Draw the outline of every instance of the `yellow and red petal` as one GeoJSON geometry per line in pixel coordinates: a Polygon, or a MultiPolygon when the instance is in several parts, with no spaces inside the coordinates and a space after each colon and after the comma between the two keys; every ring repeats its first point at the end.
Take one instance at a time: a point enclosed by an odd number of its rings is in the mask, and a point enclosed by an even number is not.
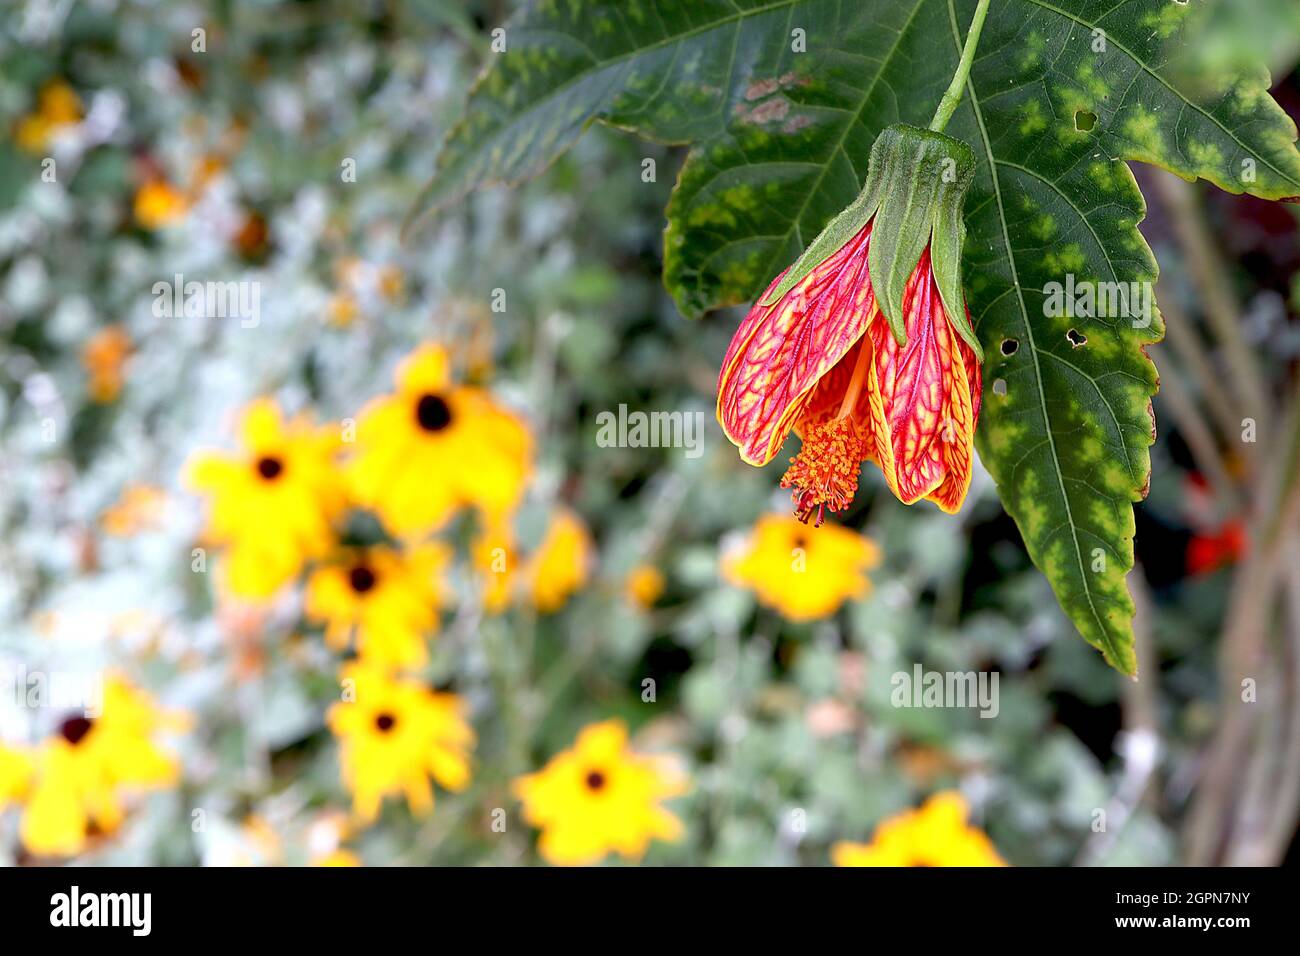
{"type": "Polygon", "coordinates": [[[873,362],[867,382],[867,406],[863,409],[875,437],[876,456],[890,490],[907,505],[928,497],[948,513],[959,510],[969,484],[974,429],[978,407],[978,365],[946,316],[931,269],[928,249],[910,279],[904,297],[907,343],[900,347],[884,321],[874,322],[868,330],[873,362]]]}
{"type": "MultiPolygon", "coordinates": [[[[865,335],[856,342],[836,366],[820,379],[803,406],[803,412],[796,425],[796,433],[802,438],[805,430],[811,425],[823,423],[839,414],[852,381],[862,350],[870,340],[865,335]]],[[[872,433],[865,427],[858,429],[864,444],[864,459],[874,457],[874,442],[872,433]]],[[[864,394],[860,392],[856,404],[858,408],[863,408],[864,394]]],[[[860,415],[855,415],[855,419],[860,422],[864,420],[860,415]]]]}
{"type": "Polygon", "coordinates": [[[979,367],[973,352],[949,325],[949,332],[954,348],[967,360],[953,363],[954,380],[947,390],[944,413],[947,424],[941,433],[946,473],[944,481],[927,497],[946,512],[955,514],[960,510],[969,488],[973,462],[973,437],[979,409],[981,385],[979,367]]]}
{"type": "Polygon", "coordinates": [[[867,270],[867,253],[871,228],[869,224],[820,264],[776,302],[766,308],[760,303],[783,278],[783,272],[756,302],[739,327],[729,347],[719,377],[717,415],[727,437],[739,447],[742,458],[751,464],[764,465],[776,455],[795,422],[801,419],[816,384],[839,363],[861,337],[877,310],[867,270]]]}

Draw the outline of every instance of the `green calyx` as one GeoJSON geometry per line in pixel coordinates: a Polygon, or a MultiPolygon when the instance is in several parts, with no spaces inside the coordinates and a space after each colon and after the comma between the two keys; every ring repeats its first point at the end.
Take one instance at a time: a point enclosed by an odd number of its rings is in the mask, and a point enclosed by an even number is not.
{"type": "Polygon", "coordinates": [[[899,345],[907,343],[903,300],[905,286],[926,247],[930,246],[933,271],[943,305],[957,332],[983,362],[983,353],[965,312],[961,278],[961,253],[965,235],[963,201],[975,171],[974,154],[966,144],[942,133],[896,124],[883,130],[872,148],[867,180],[858,198],[833,219],[800,256],[779,285],[761,301],[771,306],[875,217],[868,253],[868,266],[875,298],[899,345]]]}

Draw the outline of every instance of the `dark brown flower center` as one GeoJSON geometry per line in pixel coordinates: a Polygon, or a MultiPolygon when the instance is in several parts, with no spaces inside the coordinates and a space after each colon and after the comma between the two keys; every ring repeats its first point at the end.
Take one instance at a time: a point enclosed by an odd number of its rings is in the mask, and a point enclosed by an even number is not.
{"type": "Polygon", "coordinates": [[[419,425],[423,430],[430,432],[437,432],[447,427],[451,422],[452,417],[449,406],[443,398],[434,394],[425,394],[420,397],[416,407],[416,418],[419,425]]]}
{"type": "Polygon", "coordinates": [[[259,458],[256,464],[257,470],[261,477],[269,481],[275,479],[280,476],[283,471],[283,463],[280,458],[273,456],[264,456],[259,458]]]}
{"type": "Polygon", "coordinates": [[[359,565],[352,568],[349,573],[349,579],[352,589],[357,593],[362,594],[371,590],[378,581],[372,569],[364,565],[359,565]]]}
{"type": "Polygon", "coordinates": [[[388,713],[381,713],[375,719],[375,725],[379,731],[386,733],[392,730],[396,723],[396,718],[392,715],[388,713]]]}
{"type": "Polygon", "coordinates": [[[93,726],[93,722],[88,718],[81,716],[67,718],[61,725],[59,732],[69,743],[75,746],[89,733],[93,726]]]}
{"type": "Polygon", "coordinates": [[[604,788],[607,781],[605,776],[600,770],[592,770],[586,776],[585,783],[588,788],[593,791],[599,791],[604,788]]]}

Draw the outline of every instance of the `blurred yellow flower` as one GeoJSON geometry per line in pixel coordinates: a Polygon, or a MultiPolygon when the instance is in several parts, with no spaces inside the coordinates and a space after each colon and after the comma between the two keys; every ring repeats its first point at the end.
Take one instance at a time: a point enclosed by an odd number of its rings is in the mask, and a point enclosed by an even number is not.
{"type": "Polygon", "coordinates": [[[126,488],[117,501],[100,515],[100,526],[106,534],[117,537],[130,537],[145,531],[160,527],[167,502],[166,493],[158,487],[145,484],[134,484],[126,488]]]}
{"type": "Polygon", "coordinates": [[[792,621],[806,621],[825,617],[835,612],[846,599],[863,597],[870,592],[870,582],[865,572],[879,564],[881,552],[871,539],[842,526],[832,525],[810,528],[791,515],[768,515],[759,519],[744,545],[736,552],[723,557],[723,575],[731,583],[752,589],[761,603],[775,609],[792,621]]]}
{"type": "Polygon", "coordinates": [[[553,612],[561,608],[571,595],[585,584],[590,570],[592,546],[588,530],[575,513],[561,507],[555,512],[539,547],[528,563],[526,574],[528,597],[533,606],[543,613],[553,612]]]}
{"type": "Polygon", "coordinates": [[[193,456],[187,467],[186,485],[211,498],[207,537],[215,544],[227,546],[223,580],[232,593],[246,599],[265,600],[298,574],[306,559],[323,556],[333,545],[332,523],[346,507],[344,488],[334,461],[341,442],[335,427],[316,427],[301,416],[285,422],[274,400],[264,399],[252,403],[244,412],[241,425],[242,455],[203,451],[193,456]]]}
{"type": "Polygon", "coordinates": [[[20,802],[25,796],[31,781],[34,767],[32,755],[26,750],[8,747],[0,744],[0,811],[11,803],[20,802]]]}
{"type": "Polygon", "coordinates": [[[115,400],[120,393],[123,382],[123,367],[132,350],[131,338],[120,325],[111,325],[96,332],[84,345],[81,358],[89,378],[87,390],[90,397],[95,403],[106,404],[115,400]]]}
{"type": "Polygon", "coordinates": [[[413,814],[427,814],[435,804],[430,777],[446,790],[458,791],[467,786],[470,778],[469,753],[476,735],[463,716],[463,702],[454,694],[431,692],[417,681],[394,677],[377,667],[358,662],[345,666],[341,672],[345,701],[331,706],[327,719],[332,732],[340,739],[342,778],[353,795],[354,813],[366,823],[376,820],[384,797],[404,794],[413,814]]]}
{"type": "Polygon", "coordinates": [[[134,201],[134,215],[137,222],[142,228],[153,231],[174,224],[183,218],[189,207],[189,201],[185,195],[162,178],[152,178],[143,183],[137,190],[134,201]]]}
{"type": "Polygon", "coordinates": [[[158,708],[150,696],[111,674],[105,682],[102,709],[97,717],[75,715],[62,722],[58,734],[39,747],[34,777],[21,824],[21,839],[29,851],[39,856],[70,856],[82,851],[91,828],[109,834],[119,826],[124,816],[122,800],[125,791],[160,789],[175,784],[179,776],[178,763],[153,741],[154,734],[165,729],[181,729],[185,721],[158,708]]]}
{"type": "Polygon", "coordinates": [[[264,817],[255,813],[249,813],[242,822],[240,829],[241,840],[251,852],[245,860],[241,861],[240,865],[278,865],[283,857],[282,841],[274,826],[264,817]]]}
{"type": "Polygon", "coordinates": [[[624,582],[624,592],[628,601],[638,607],[645,609],[652,607],[662,595],[665,589],[665,577],[659,569],[650,564],[639,564],[630,571],[624,582]]]}
{"type": "Polygon", "coordinates": [[[387,528],[398,536],[416,536],[439,527],[461,506],[475,505],[490,516],[504,515],[517,504],[531,470],[531,438],[523,422],[480,389],[452,385],[446,352],[437,345],[425,345],[403,361],[396,377],[398,393],[372,401],[362,412],[357,425],[357,453],[350,470],[358,502],[376,511],[387,528]]]}
{"type": "Polygon", "coordinates": [[[405,291],[405,278],[401,269],[393,265],[385,265],[379,270],[378,285],[381,296],[387,301],[394,302],[402,298],[405,291]]]}
{"type": "Polygon", "coordinates": [[[337,293],[330,298],[327,307],[327,319],[329,324],[341,328],[346,328],[353,324],[360,312],[359,306],[355,297],[346,293],[337,293]]]}
{"type": "Polygon", "coordinates": [[[312,865],[318,867],[359,867],[363,865],[357,855],[348,849],[337,849],[313,860],[312,865]]]}
{"type": "Polygon", "coordinates": [[[363,661],[384,667],[417,669],[428,661],[425,636],[436,629],[444,590],[439,579],[452,558],[450,549],[439,542],[410,548],[403,553],[383,546],[351,551],[342,559],[323,565],[311,574],[305,594],[304,611],[309,620],[326,623],[325,637],[332,647],[343,649],[355,631],[357,652],[363,661]]]}
{"type": "Polygon", "coordinates": [[[593,864],[612,851],[630,860],[640,860],[652,839],[678,841],[683,831],[682,822],[659,803],[687,792],[689,783],[671,768],[666,758],[638,755],[628,748],[626,726],[620,721],[612,720],[584,727],[572,748],[556,755],[542,770],[515,780],[514,791],[523,804],[524,820],[542,830],[538,845],[542,857],[556,865],[593,864]]]}
{"type": "Polygon", "coordinates": [[[562,507],[556,509],[551,516],[542,540],[533,554],[525,557],[519,554],[510,521],[503,519],[489,519],[473,544],[472,557],[482,580],[484,610],[490,614],[502,613],[516,600],[525,601],[543,613],[558,611],[573,593],[585,584],[590,570],[592,546],[586,527],[572,511],[562,507]]]}
{"type": "Polygon", "coordinates": [[[474,540],[471,550],[472,560],[479,573],[482,584],[482,597],[484,609],[488,614],[498,614],[506,610],[511,602],[517,578],[517,564],[519,557],[513,533],[507,520],[488,521],[486,526],[474,540]]]}
{"type": "Polygon", "coordinates": [[[79,122],[82,115],[81,102],[74,90],[63,80],[54,80],[47,84],[39,95],[36,110],[21,119],[15,129],[14,139],[19,149],[35,154],[46,148],[61,128],[79,122]]]}
{"type": "Polygon", "coordinates": [[[931,796],[919,809],[904,812],[881,823],[869,845],[840,842],[831,847],[833,865],[844,867],[989,867],[1006,866],[987,836],[978,829],[967,825],[967,807],[961,795],[953,790],[931,796]]]}

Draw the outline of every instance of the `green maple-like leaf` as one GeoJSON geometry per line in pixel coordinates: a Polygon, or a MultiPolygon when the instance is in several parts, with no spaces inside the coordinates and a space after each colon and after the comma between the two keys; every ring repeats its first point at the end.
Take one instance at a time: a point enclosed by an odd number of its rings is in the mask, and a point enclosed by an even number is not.
{"type": "MultiPolygon", "coordinates": [[[[1161,0],[994,0],[964,98],[946,132],[971,144],[980,165],[966,204],[965,288],[977,331],[986,353],[984,404],[977,437],[979,453],[1038,565],[1081,634],[1123,673],[1136,672],[1126,575],[1133,565],[1133,505],[1147,490],[1156,373],[1143,350],[1163,334],[1159,315],[1074,319],[1045,314],[1047,284],[1102,282],[1149,290],[1157,265],[1138,231],[1145,204],[1125,160],[1146,162],[1238,192],[1276,199],[1300,195],[1300,162],[1294,125],[1267,94],[1267,73],[1181,76],[1178,53],[1187,22],[1203,4],[1161,0]]],[[[656,139],[693,144],[668,208],[664,279],[686,315],[752,300],[861,189],[872,142],[883,127],[900,121],[924,127],[954,71],[976,0],[541,0],[506,26],[506,50],[493,57],[439,158],[438,173],[417,208],[439,207],[484,184],[516,181],[539,172],[597,119],[656,139]]]]}

